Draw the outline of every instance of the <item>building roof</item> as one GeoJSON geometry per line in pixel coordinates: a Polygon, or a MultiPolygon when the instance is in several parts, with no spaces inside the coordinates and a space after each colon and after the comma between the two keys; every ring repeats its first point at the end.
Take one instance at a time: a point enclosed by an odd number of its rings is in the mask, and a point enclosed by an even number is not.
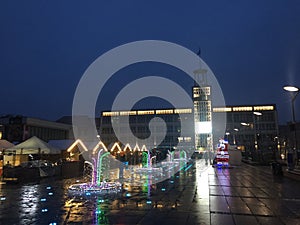
{"type": "Polygon", "coordinates": [[[22,154],[60,154],[61,151],[57,148],[56,148],[45,142],[35,136],[34,136],[19,144],[9,148],[5,150],[5,154],[9,153],[22,154]]]}
{"type": "Polygon", "coordinates": [[[2,139],[0,141],[0,150],[1,150],[13,147],[14,145],[14,144],[6,140],[2,139]]]}

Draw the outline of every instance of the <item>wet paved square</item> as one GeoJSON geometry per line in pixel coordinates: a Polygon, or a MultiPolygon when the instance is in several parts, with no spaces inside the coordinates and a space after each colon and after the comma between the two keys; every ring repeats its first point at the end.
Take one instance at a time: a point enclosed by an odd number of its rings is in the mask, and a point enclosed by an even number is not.
{"type": "Polygon", "coordinates": [[[256,167],[245,164],[229,169],[220,169],[211,167],[205,168],[203,160],[197,160],[187,171],[183,170],[170,179],[151,187],[150,197],[143,193],[130,196],[107,200],[100,199],[73,199],[66,196],[66,182],[74,182],[74,180],[54,181],[31,185],[17,186],[1,185],[0,220],[0,225],[13,224],[123,224],[167,224],[177,224],[226,225],[285,224],[289,225],[300,224],[300,182],[283,177],[274,177],[271,173],[271,167],[256,167]]]}

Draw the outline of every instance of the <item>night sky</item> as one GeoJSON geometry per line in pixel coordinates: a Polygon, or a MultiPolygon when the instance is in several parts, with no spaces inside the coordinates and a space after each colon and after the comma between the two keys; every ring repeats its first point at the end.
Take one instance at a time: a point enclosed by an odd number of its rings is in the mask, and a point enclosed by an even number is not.
{"type": "MultiPolygon", "coordinates": [[[[84,72],[92,62],[102,54],[115,47],[132,41],[153,39],[174,42],[196,52],[201,47],[201,56],[215,74],[222,88],[226,104],[264,104],[273,103],[277,104],[280,123],[285,123],[291,119],[289,96],[282,88],[285,84],[300,86],[300,2],[296,0],[262,0],[243,1],[236,0],[222,1],[162,1],[137,1],[125,0],[121,1],[33,0],[22,1],[4,0],[0,2],[0,49],[1,99],[0,115],[11,114],[18,114],[53,120],[65,115],[71,115],[73,96],[77,85],[84,72]]],[[[172,68],[166,68],[161,65],[152,66],[147,64],[128,67],[119,72],[129,76],[117,74],[108,82],[100,96],[102,100],[97,107],[96,112],[109,109],[114,97],[125,84],[145,73],[155,72],[167,77],[172,73],[179,84],[184,85],[187,90],[191,89],[192,82],[172,68]]],[[[296,102],[296,118],[300,121],[300,96],[296,102]]]]}

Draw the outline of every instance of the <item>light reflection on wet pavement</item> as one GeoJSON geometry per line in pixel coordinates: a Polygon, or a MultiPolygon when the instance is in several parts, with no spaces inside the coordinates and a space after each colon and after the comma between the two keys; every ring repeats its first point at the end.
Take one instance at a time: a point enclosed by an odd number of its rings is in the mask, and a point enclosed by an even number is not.
{"type": "Polygon", "coordinates": [[[0,205],[0,224],[100,224],[107,224],[118,223],[129,219],[132,225],[133,219],[137,223],[144,215],[146,211],[155,208],[173,209],[177,207],[179,201],[173,199],[173,193],[176,185],[183,185],[183,179],[188,174],[183,170],[169,179],[157,184],[147,184],[137,187],[127,185],[125,189],[121,193],[104,196],[92,196],[88,195],[72,196],[66,191],[71,184],[86,182],[86,180],[71,179],[59,180],[52,178],[42,180],[38,183],[16,184],[1,184],[0,194],[1,198],[0,205]],[[114,218],[114,216],[109,220],[109,214],[123,214],[126,210],[126,215],[123,219],[120,217],[114,218]],[[134,215],[130,216],[130,210],[134,215]]]}
{"type": "Polygon", "coordinates": [[[39,225],[46,224],[141,224],[244,224],[299,224],[300,218],[300,196],[299,192],[300,182],[290,180],[286,178],[273,178],[269,167],[253,167],[245,164],[232,169],[218,169],[205,166],[203,160],[198,160],[191,168],[184,169],[169,179],[154,185],[144,185],[140,187],[129,187],[121,193],[108,196],[93,196],[89,195],[77,196],[69,196],[67,190],[71,184],[83,182],[83,180],[69,179],[62,180],[48,179],[43,180],[37,184],[32,183],[22,185],[2,184],[0,191],[0,224],[6,225],[19,224],[35,224],[39,225]]]}

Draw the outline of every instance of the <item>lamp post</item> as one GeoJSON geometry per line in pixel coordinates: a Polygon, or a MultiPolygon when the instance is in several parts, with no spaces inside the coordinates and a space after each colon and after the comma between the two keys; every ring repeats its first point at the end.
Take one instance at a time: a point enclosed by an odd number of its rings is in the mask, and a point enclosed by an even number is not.
{"type": "Polygon", "coordinates": [[[259,120],[259,116],[262,116],[262,113],[254,111],[253,114],[254,115],[253,120],[254,127],[255,137],[255,149],[257,150],[261,150],[258,148],[262,146],[259,146],[260,133],[259,120]]]}
{"type": "Polygon", "coordinates": [[[235,133],[234,131],[233,136],[233,142],[235,146],[236,144],[236,137],[235,132],[238,132],[240,130],[238,128],[234,128],[235,133]]]}
{"type": "Polygon", "coordinates": [[[262,160],[261,154],[262,153],[258,151],[260,146],[259,145],[260,134],[259,129],[259,125],[258,120],[259,122],[259,116],[263,116],[261,112],[254,111],[252,115],[252,122],[241,122],[241,125],[247,127],[248,127],[252,130],[250,130],[251,134],[253,134],[254,140],[253,144],[251,143],[250,151],[251,151],[252,156],[252,160],[262,160]]]}
{"type": "Polygon", "coordinates": [[[226,137],[226,138],[228,142],[228,137],[230,134],[230,132],[227,132],[225,133],[226,137]]]}
{"type": "MultiPolygon", "coordinates": [[[[284,90],[289,92],[290,93],[291,101],[292,120],[292,126],[294,130],[294,141],[293,152],[294,154],[297,150],[297,140],[296,125],[295,112],[294,103],[296,98],[299,93],[299,88],[295,86],[290,86],[288,85],[283,87],[284,90]]],[[[298,162],[298,156],[296,153],[296,162],[298,162]]]]}
{"type": "Polygon", "coordinates": [[[283,89],[291,93],[291,101],[292,117],[292,122],[295,123],[295,116],[294,103],[297,96],[299,92],[299,88],[294,86],[284,86],[283,89]]]}

